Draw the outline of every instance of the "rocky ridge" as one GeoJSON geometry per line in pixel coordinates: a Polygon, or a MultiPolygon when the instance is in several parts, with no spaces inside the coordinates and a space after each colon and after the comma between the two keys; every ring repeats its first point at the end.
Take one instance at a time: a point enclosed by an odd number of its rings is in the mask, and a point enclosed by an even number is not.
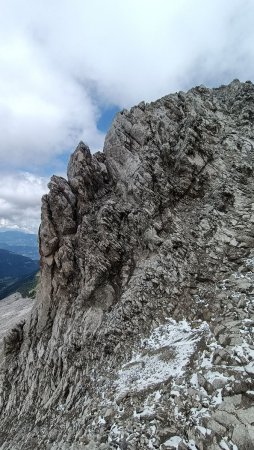
{"type": "Polygon", "coordinates": [[[35,306],[18,336],[8,335],[1,366],[0,397],[1,418],[0,429],[1,450],[64,449],[122,449],[212,449],[248,450],[253,448],[254,434],[254,350],[253,343],[254,321],[254,233],[253,174],[254,152],[254,87],[251,82],[241,83],[237,79],[229,85],[214,89],[200,87],[170,95],[150,104],[142,103],[130,110],[118,113],[106,138],[103,152],[92,155],[85,144],[80,143],[70,160],[67,180],[53,176],[50,183],[50,193],[43,198],[40,233],[41,283],[35,306]]]}

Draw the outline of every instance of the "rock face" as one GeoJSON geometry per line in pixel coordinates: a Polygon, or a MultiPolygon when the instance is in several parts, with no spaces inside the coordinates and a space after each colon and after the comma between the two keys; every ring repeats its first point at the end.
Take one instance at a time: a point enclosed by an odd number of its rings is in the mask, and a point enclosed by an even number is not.
{"type": "Polygon", "coordinates": [[[182,449],[252,449],[254,438],[254,352],[253,341],[254,319],[254,202],[254,176],[254,87],[251,82],[241,83],[236,80],[229,85],[214,89],[199,87],[167,96],[151,104],[142,103],[130,110],[118,113],[106,138],[103,152],[92,155],[85,143],[80,143],[71,158],[68,168],[68,180],[53,176],[50,183],[50,193],[43,198],[40,234],[41,271],[41,288],[31,314],[22,329],[22,340],[6,349],[1,369],[0,422],[0,445],[4,450],[65,449],[182,449]]]}

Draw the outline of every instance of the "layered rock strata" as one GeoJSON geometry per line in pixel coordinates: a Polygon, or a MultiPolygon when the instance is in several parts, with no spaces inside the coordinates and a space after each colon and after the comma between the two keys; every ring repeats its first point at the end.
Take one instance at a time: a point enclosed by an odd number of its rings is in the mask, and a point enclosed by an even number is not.
{"type": "Polygon", "coordinates": [[[254,209],[253,198],[254,128],[254,87],[251,82],[241,83],[236,80],[229,85],[214,89],[200,87],[170,95],[150,104],[142,103],[117,115],[106,137],[103,153],[92,154],[84,143],[80,143],[71,158],[68,167],[68,179],[52,176],[49,194],[43,197],[40,233],[41,283],[35,306],[22,329],[22,339],[17,341],[9,336],[1,371],[1,407],[0,443],[3,450],[66,449],[207,449],[247,450],[253,448],[254,434],[254,352],[253,341],[254,319],[254,209]]]}

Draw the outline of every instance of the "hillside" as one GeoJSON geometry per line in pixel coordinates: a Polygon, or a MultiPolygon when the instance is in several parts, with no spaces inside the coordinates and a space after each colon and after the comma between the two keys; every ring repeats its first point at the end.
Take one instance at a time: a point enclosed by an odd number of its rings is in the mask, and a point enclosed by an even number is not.
{"type": "Polygon", "coordinates": [[[0,299],[4,298],[8,295],[15,292],[27,279],[27,277],[33,277],[38,272],[39,268],[38,261],[31,260],[31,259],[8,251],[6,250],[0,249],[0,299]]]}
{"type": "Polygon", "coordinates": [[[22,298],[19,293],[15,293],[4,299],[0,303],[0,353],[3,346],[4,337],[10,329],[15,328],[15,325],[19,322],[26,319],[33,305],[33,301],[29,298],[22,298]]]}
{"type": "Polygon", "coordinates": [[[4,299],[12,294],[18,293],[24,298],[30,298],[34,299],[35,297],[39,282],[39,273],[38,268],[37,270],[32,272],[32,273],[21,278],[18,278],[17,281],[13,281],[13,279],[2,280],[2,289],[0,292],[0,300],[4,299]]]}
{"type": "Polygon", "coordinates": [[[52,176],[49,193],[43,197],[40,233],[41,274],[40,290],[30,316],[6,337],[2,356],[0,394],[0,444],[2,450],[143,450],[147,449],[212,450],[252,450],[254,439],[254,360],[253,337],[254,313],[254,205],[254,87],[251,82],[241,83],[236,79],[227,86],[211,89],[202,86],[166,96],[150,104],[142,103],[117,115],[106,137],[103,152],[92,155],[87,145],[81,142],[71,157],[66,178],[52,176]]]}
{"type": "Polygon", "coordinates": [[[0,232],[0,249],[4,249],[12,252],[18,254],[25,256],[34,260],[39,260],[38,244],[37,235],[18,231],[11,230],[9,231],[0,232]]]}

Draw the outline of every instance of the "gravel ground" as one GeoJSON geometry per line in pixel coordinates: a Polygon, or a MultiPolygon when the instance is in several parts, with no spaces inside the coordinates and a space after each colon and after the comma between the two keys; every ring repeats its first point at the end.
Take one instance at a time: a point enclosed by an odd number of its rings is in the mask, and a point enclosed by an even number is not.
{"type": "Polygon", "coordinates": [[[10,329],[17,323],[21,320],[26,318],[31,309],[34,301],[30,298],[22,298],[19,292],[11,295],[0,301],[0,349],[1,349],[3,341],[4,336],[8,331],[10,329]]]}

